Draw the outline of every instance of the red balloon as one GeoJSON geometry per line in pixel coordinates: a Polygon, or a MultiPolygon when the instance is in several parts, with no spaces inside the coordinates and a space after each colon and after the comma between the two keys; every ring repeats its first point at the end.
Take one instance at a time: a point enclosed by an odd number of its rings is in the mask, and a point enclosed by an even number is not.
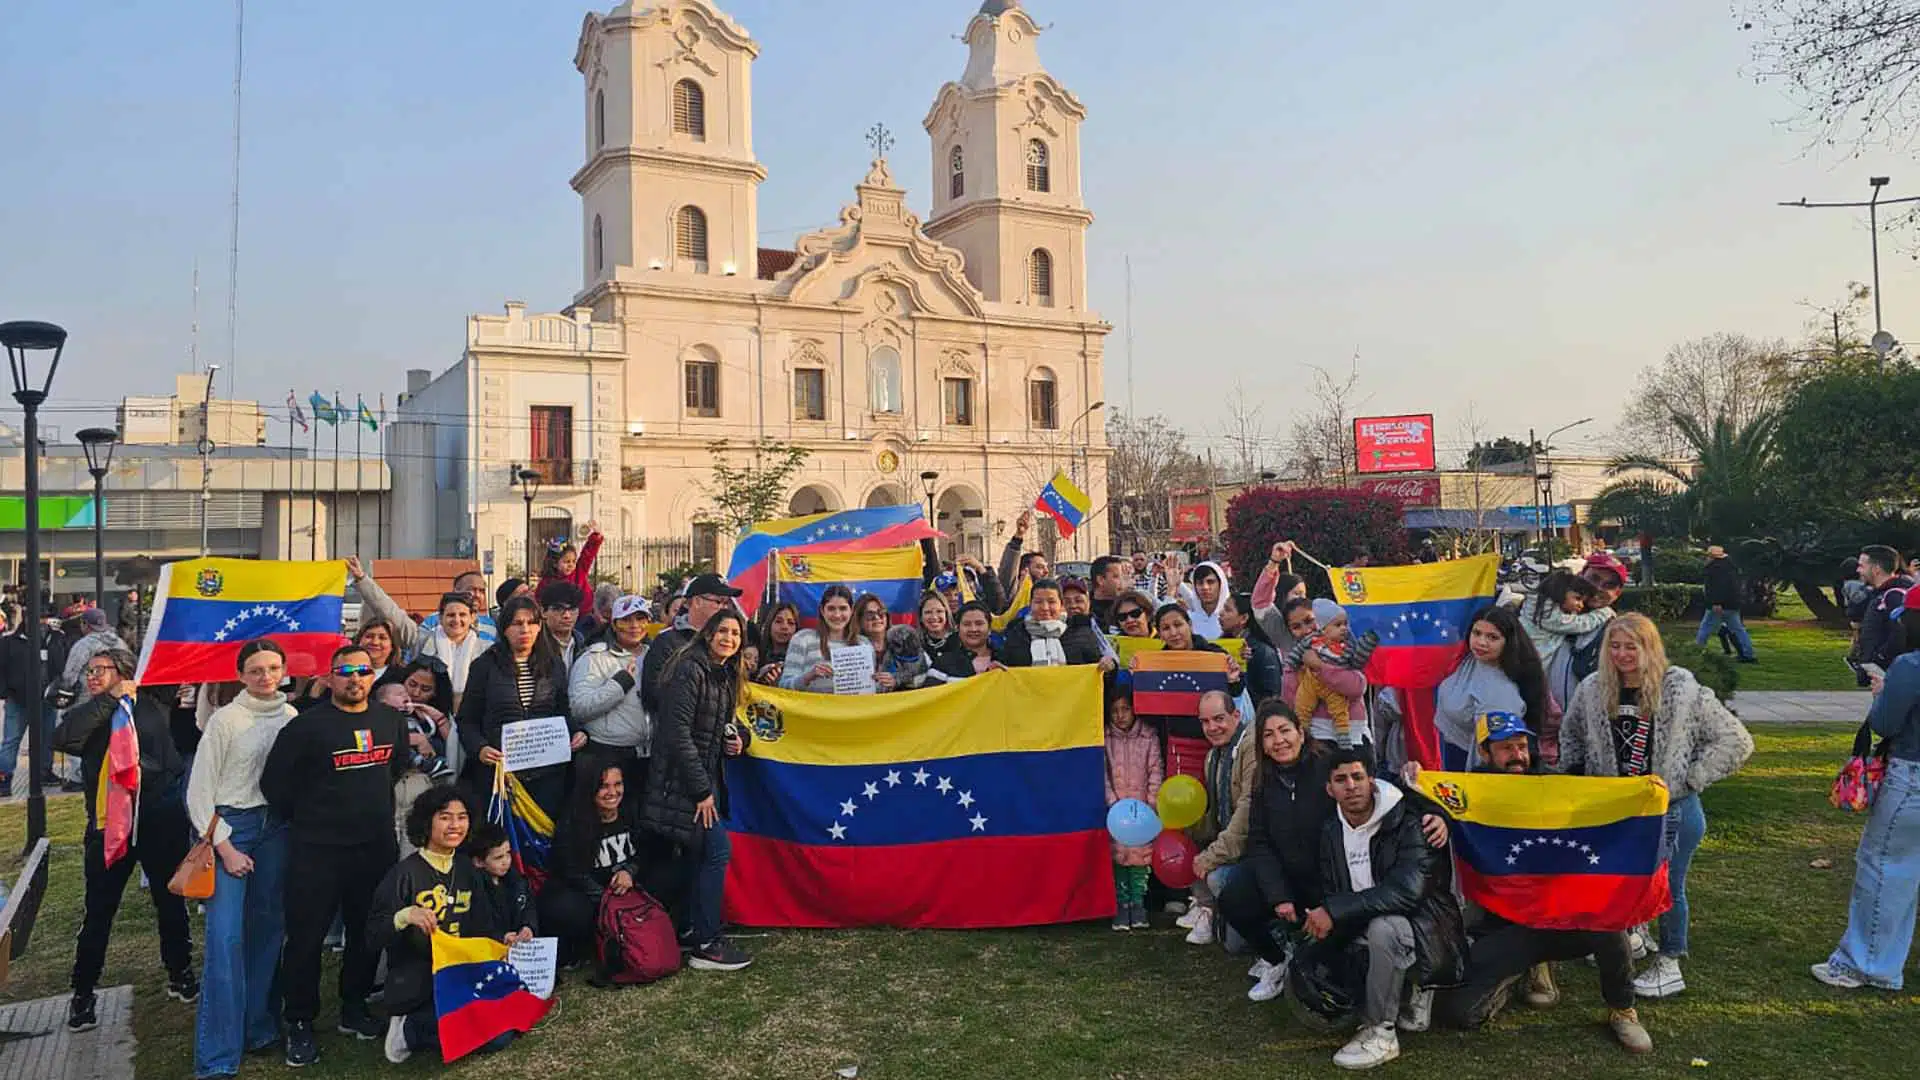
{"type": "Polygon", "coordinates": [[[1152,867],[1154,875],[1168,888],[1181,889],[1190,887],[1197,878],[1193,868],[1193,862],[1199,850],[1193,840],[1182,830],[1166,829],[1152,842],[1152,867]]]}

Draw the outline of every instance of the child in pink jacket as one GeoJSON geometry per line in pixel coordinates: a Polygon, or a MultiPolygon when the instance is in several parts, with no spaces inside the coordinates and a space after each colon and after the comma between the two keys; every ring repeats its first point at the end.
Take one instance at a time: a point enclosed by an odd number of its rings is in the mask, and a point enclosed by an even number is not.
{"type": "MultiPolygon", "coordinates": [[[[1134,798],[1157,808],[1157,795],[1164,777],[1164,767],[1157,734],[1138,721],[1133,712],[1129,689],[1109,690],[1105,739],[1106,771],[1105,795],[1109,809],[1121,799],[1134,798]]],[[[1150,846],[1123,846],[1115,842],[1113,848],[1116,913],[1112,925],[1115,930],[1147,929],[1146,889],[1151,859],[1150,846]]]]}

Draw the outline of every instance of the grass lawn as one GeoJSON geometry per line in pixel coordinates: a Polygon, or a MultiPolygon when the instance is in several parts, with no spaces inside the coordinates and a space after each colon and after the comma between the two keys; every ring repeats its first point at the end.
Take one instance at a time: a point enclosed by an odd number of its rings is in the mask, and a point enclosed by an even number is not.
{"type": "MultiPolygon", "coordinates": [[[[829,1077],[855,1064],[862,1079],[981,1077],[1251,1080],[1342,1075],[1329,1061],[1340,1040],[1306,1032],[1281,1001],[1258,1006],[1245,1000],[1247,960],[1184,945],[1173,929],[1119,936],[1099,924],[1010,932],[794,932],[747,938],[757,963],[739,975],[685,973],[651,987],[604,993],[572,977],[561,986],[562,1015],[503,1056],[463,1061],[445,1074],[471,1078],[829,1077]]],[[[1839,992],[1812,981],[1806,966],[1825,957],[1843,927],[1860,818],[1829,809],[1824,794],[1852,733],[1843,728],[1773,728],[1756,731],[1760,751],[1742,775],[1708,792],[1709,832],[1691,874],[1694,949],[1685,996],[1641,1006],[1658,1048],[1646,1059],[1630,1059],[1609,1043],[1590,967],[1560,965],[1564,1003],[1550,1011],[1517,1010],[1480,1033],[1439,1032],[1403,1038],[1403,1056],[1380,1075],[1513,1079],[1633,1076],[1810,1077],[1881,1075],[1920,1044],[1920,998],[1913,993],[1839,992]],[[1834,860],[1830,870],[1809,869],[1820,856],[1834,860]]],[[[190,1075],[192,1011],[164,999],[148,903],[130,891],[116,930],[105,983],[133,982],[141,1080],[190,1075]]],[[[16,965],[8,1000],[63,992],[81,903],[77,846],[82,807],[70,796],[56,801],[54,884],[30,953],[16,965]]],[[[388,1070],[376,1046],[325,1034],[321,1062],[302,1077],[374,1076],[388,1070]]],[[[24,813],[16,803],[0,809],[0,852],[20,848],[24,813]]],[[[248,1077],[290,1075],[275,1058],[253,1058],[244,1067],[248,1077]]],[[[416,1061],[398,1072],[426,1076],[440,1067],[416,1061]]],[[[330,987],[322,1021],[333,1020],[330,987]]]]}
{"type": "MultiPolygon", "coordinates": [[[[1739,689],[1753,691],[1834,691],[1859,689],[1850,670],[1842,663],[1850,644],[1849,632],[1817,623],[1795,593],[1782,591],[1775,619],[1751,620],[1747,624],[1760,663],[1739,667],[1739,689]]],[[[1698,629],[1698,620],[1667,628],[1690,638],[1698,629]]]]}

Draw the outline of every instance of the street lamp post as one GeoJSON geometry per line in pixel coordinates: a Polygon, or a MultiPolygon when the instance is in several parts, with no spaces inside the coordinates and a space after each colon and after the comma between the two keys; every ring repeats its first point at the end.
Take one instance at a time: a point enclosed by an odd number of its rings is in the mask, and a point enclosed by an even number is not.
{"type": "Polygon", "coordinates": [[[537,496],[539,485],[543,477],[539,470],[529,467],[520,467],[512,474],[522,488],[525,505],[525,537],[526,565],[524,569],[528,578],[532,579],[536,573],[534,566],[534,544],[532,520],[533,504],[537,496]]]}
{"type": "Polygon", "coordinates": [[[937,482],[940,474],[936,471],[929,471],[920,472],[920,478],[922,482],[927,503],[927,518],[929,525],[936,525],[934,500],[937,482]]]}
{"type": "Polygon", "coordinates": [[[1558,434],[1592,422],[1593,418],[1587,417],[1551,430],[1544,440],[1535,440],[1533,429],[1529,429],[1529,440],[1528,445],[1531,480],[1535,510],[1536,544],[1544,537],[1547,522],[1545,515],[1551,512],[1550,500],[1543,506],[1542,497],[1543,484],[1539,468],[1539,455],[1542,448],[1551,452],[1551,440],[1558,434]]]}
{"type": "Polygon", "coordinates": [[[50,759],[42,711],[44,707],[44,662],[42,584],[39,563],[39,439],[37,427],[37,408],[46,401],[68,334],[58,325],[32,321],[17,321],[0,324],[0,342],[8,356],[16,401],[22,406],[25,468],[25,561],[26,614],[29,655],[27,681],[18,699],[26,724],[29,770],[25,856],[46,833],[46,811],[42,780],[50,759]],[[44,361],[44,374],[36,369],[44,361]]]}
{"type": "Polygon", "coordinates": [[[114,429],[100,428],[89,428],[78,431],[77,436],[83,448],[94,487],[93,509],[96,568],[95,607],[104,610],[104,520],[103,491],[104,479],[110,467],[118,435],[114,429]]]}
{"type": "Polygon", "coordinates": [[[1883,201],[1891,205],[1920,202],[1920,196],[1911,196],[1882,200],[1882,191],[1890,182],[1890,176],[1869,177],[1871,196],[1866,202],[1810,202],[1804,197],[1796,201],[1778,203],[1782,207],[1805,208],[1866,208],[1869,212],[1875,327],[1872,346],[1877,354],[1884,358],[1898,346],[1898,340],[1883,328],[1881,286],[1878,253],[1877,208],[1883,201]]]}

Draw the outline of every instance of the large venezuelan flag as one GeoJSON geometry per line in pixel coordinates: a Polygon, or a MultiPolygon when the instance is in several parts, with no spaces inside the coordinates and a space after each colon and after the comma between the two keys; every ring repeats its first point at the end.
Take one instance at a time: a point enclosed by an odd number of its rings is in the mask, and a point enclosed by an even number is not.
{"type": "Polygon", "coordinates": [[[1669,793],[1656,777],[1612,778],[1421,771],[1418,788],[1444,808],[1454,823],[1453,842],[1463,892],[1487,910],[1518,925],[1551,930],[1624,930],[1654,918],[1671,905],[1662,838],[1669,793]]]}
{"type": "Polygon", "coordinates": [[[754,733],[748,756],[727,762],[732,854],[726,893],[728,919],[750,926],[972,928],[1047,924],[1108,917],[1114,910],[1103,786],[1104,758],[1100,671],[1084,666],[996,671],[931,689],[855,697],[756,688],[748,712],[754,733]]]}
{"type": "Polygon", "coordinates": [[[727,573],[728,582],[744,591],[739,603],[750,617],[763,598],[769,583],[769,556],[778,551],[791,550],[824,553],[869,550],[901,546],[940,536],[925,520],[923,507],[913,505],[842,511],[762,522],[744,531],[736,538],[727,573]]]}
{"type": "Polygon", "coordinates": [[[208,558],[168,563],[161,568],[153,614],[142,647],[136,679],[142,683],[219,682],[235,679],[237,653],[247,641],[270,637],[286,652],[288,675],[313,676],[326,672],[334,650],[343,643],[342,612],[346,574],[344,561],[304,562],[208,558]]]}
{"type": "Polygon", "coordinates": [[[800,608],[803,623],[811,623],[826,589],[833,585],[844,585],[858,597],[868,592],[879,597],[892,615],[913,615],[921,592],[923,557],[918,545],[882,550],[821,554],[786,551],[774,555],[779,598],[800,608]]]}
{"type": "Polygon", "coordinates": [[[1434,690],[1463,657],[1473,615],[1494,601],[1499,557],[1487,555],[1407,566],[1332,569],[1330,574],[1355,636],[1375,632],[1379,639],[1365,673],[1372,684],[1400,690],[1408,758],[1432,769],[1441,765],[1440,739],[1434,724],[1434,690]]]}
{"type": "Polygon", "coordinates": [[[459,937],[436,931],[432,935],[433,995],[443,1062],[453,1062],[508,1031],[527,1032],[546,1015],[551,1001],[534,996],[507,960],[508,948],[501,940],[459,937]]]}

